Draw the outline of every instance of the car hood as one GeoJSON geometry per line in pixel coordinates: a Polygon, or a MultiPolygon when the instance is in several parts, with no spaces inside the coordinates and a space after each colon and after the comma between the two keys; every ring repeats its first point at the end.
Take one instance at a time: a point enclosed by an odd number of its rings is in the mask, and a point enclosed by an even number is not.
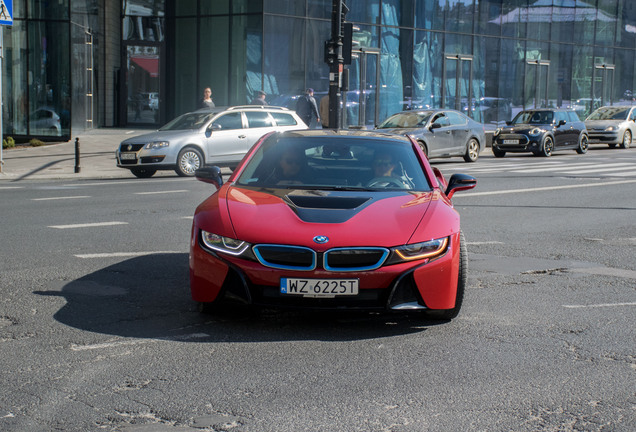
{"type": "Polygon", "coordinates": [[[427,212],[432,202],[449,207],[442,201],[440,191],[422,192],[390,191],[384,192],[299,190],[243,188],[225,185],[215,196],[211,197],[209,211],[227,212],[226,216],[210,214],[210,220],[221,220],[230,221],[234,237],[252,243],[291,243],[318,249],[322,246],[313,241],[316,236],[327,236],[329,241],[325,248],[356,245],[361,246],[383,246],[388,247],[408,243],[420,224],[425,225],[427,212]],[[213,202],[216,195],[218,202],[213,202]]]}
{"type": "Polygon", "coordinates": [[[192,136],[197,134],[200,130],[187,130],[161,131],[157,130],[152,132],[132,137],[122,141],[122,144],[137,144],[146,143],[154,141],[162,141],[178,139],[188,136],[192,136]]]}

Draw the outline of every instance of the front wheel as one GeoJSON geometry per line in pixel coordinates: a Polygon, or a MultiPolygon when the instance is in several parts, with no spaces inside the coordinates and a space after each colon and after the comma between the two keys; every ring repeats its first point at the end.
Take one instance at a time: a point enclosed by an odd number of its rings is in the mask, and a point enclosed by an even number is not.
{"type": "Polygon", "coordinates": [[[203,166],[203,159],[202,155],[200,151],[192,147],[182,149],[177,158],[177,166],[175,171],[179,176],[186,177],[191,177],[195,175],[195,171],[203,166]]]}
{"type": "Polygon", "coordinates": [[[628,130],[624,132],[623,140],[620,147],[624,149],[626,149],[630,148],[632,140],[632,135],[630,131],[628,130]]]}
{"type": "Polygon", "coordinates": [[[460,230],[459,261],[459,265],[455,307],[451,309],[441,310],[430,310],[424,311],[426,317],[428,318],[440,320],[451,320],[458,316],[464,299],[465,288],[467,281],[467,249],[463,232],[460,230]]]}
{"type": "Polygon", "coordinates": [[[467,144],[465,153],[463,157],[466,162],[474,162],[478,159],[479,155],[480,146],[477,140],[472,137],[467,144]]]}
{"type": "Polygon", "coordinates": [[[506,152],[496,147],[492,147],[492,151],[493,155],[497,158],[501,158],[505,156],[506,152]]]}
{"type": "Polygon", "coordinates": [[[130,170],[132,174],[136,176],[138,178],[149,178],[151,177],[155,174],[157,170],[156,169],[140,168],[131,168],[130,170]]]}
{"type": "Polygon", "coordinates": [[[550,157],[552,154],[554,147],[554,142],[551,136],[546,136],[543,141],[543,143],[539,152],[539,155],[545,157],[550,157]]]}
{"type": "Polygon", "coordinates": [[[428,158],[428,149],[425,143],[420,141],[421,142],[418,142],[420,147],[422,150],[425,156],[428,158]]]}
{"type": "Polygon", "coordinates": [[[588,143],[588,139],[586,135],[582,135],[579,140],[579,144],[576,150],[577,154],[585,154],[588,150],[589,145],[588,143]]]}

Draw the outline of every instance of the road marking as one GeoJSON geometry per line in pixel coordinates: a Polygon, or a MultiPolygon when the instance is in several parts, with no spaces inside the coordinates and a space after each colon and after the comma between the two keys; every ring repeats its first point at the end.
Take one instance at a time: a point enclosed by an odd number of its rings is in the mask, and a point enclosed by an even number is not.
{"type": "Polygon", "coordinates": [[[134,257],[151,255],[160,254],[172,254],[189,253],[186,251],[146,251],[142,252],[124,252],[104,253],[82,254],[78,254],[74,255],[75,257],[85,259],[101,258],[122,257],[134,257]]]}
{"type": "Polygon", "coordinates": [[[466,242],[467,245],[482,245],[499,244],[504,244],[503,242],[495,241],[485,241],[481,242],[466,242]]]}
{"type": "Polygon", "coordinates": [[[129,224],[126,222],[122,222],[114,221],[112,222],[91,223],[79,224],[59,225],[49,226],[49,228],[64,229],[82,228],[91,227],[98,227],[105,226],[120,225],[129,224]]]}
{"type": "Polygon", "coordinates": [[[56,200],[77,199],[92,198],[89,196],[67,196],[65,197],[54,197],[40,198],[36,198],[32,199],[33,201],[37,201],[56,200]]]}
{"type": "Polygon", "coordinates": [[[179,335],[172,337],[163,337],[151,339],[137,339],[103,343],[88,345],[83,345],[71,344],[70,349],[74,351],[81,351],[112,348],[122,346],[127,346],[154,343],[166,341],[183,341],[206,338],[210,337],[210,335],[205,333],[194,333],[187,335],[179,335]]]}
{"type": "MultiPolygon", "coordinates": [[[[536,167],[531,167],[512,169],[508,171],[518,173],[533,173],[540,172],[555,171],[571,169],[578,168],[583,169],[587,167],[598,167],[598,163],[585,163],[565,164],[566,163],[556,166],[544,167],[534,168],[536,167]]],[[[631,165],[628,163],[623,163],[622,165],[631,165]]]]}
{"type": "Polygon", "coordinates": [[[628,164],[622,163],[624,164],[616,164],[605,166],[599,168],[580,170],[571,170],[568,168],[564,169],[563,173],[572,174],[583,174],[599,172],[604,172],[617,171],[636,168],[636,165],[632,164],[628,164]]]}
{"type": "Polygon", "coordinates": [[[636,179],[634,180],[620,180],[598,183],[591,183],[576,185],[570,185],[554,186],[533,188],[510,190],[504,190],[484,192],[463,193],[459,193],[453,196],[453,200],[459,197],[468,197],[492,195],[498,195],[518,193],[557,190],[570,189],[575,188],[596,187],[600,186],[623,185],[632,183],[636,183],[636,179]]]}
{"type": "Polygon", "coordinates": [[[18,186],[14,187],[8,186],[6,187],[0,187],[0,190],[18,189],[22,189],[22,187],[16,187],[18,186]]]}
{"type": "Polygon", "coordinates": [[[188,190],[171,190],[167,191],[162,191],[144,192],[140,192],[134,193],[138,195],[143,195],[162,194],[175,193],[188,192],[188,190]]]}
{"type": "Polygon", "coordinates": [[[595,308],[610,307],[631,306],[636,306],[636,302],[627,302],[623,303],[611,303],[603,304],[581,305],[561,305],[565,308],[573,308],[571,309],[580,308],[595,308]]]}

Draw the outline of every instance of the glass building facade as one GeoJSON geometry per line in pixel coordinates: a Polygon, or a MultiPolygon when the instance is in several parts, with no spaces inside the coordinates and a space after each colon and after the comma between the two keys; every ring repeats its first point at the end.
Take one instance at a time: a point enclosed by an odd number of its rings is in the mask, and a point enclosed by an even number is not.
{"type": "MultiPolygon", "coordinates": [[[[324,42],[330,38],[332,0],[123,0],[117,3],[104,0],[18,0],[14,3],[14,25],[3,29],[3,131],[5,136],[70,136],[72,130],[113,126],[157,126],[182,113],[197,109],[204,87],[211,87],[216,106],[248,104],[259,90],[266,91],[269,104],[295,107],[295,99],[310,86],[320,98],[329,91],[329,69],[324,60],[324,42]]],[[[348,70],[348,89],[343,95],[345,125],[371,127],[396,111],[421,107],[455,108],[492,128],[512,118],[518,111],[530,107],[561,107],[574,109],[583,117],[598,105],[633,104],[636,87],[636,1],[622,0],[344,0],[349,9],[345,19],[354,24],[354,51],[348,70]]]]}

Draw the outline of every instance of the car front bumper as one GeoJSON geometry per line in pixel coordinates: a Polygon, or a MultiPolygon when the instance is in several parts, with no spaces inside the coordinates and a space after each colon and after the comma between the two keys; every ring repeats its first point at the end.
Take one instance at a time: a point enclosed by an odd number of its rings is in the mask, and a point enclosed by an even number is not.
{"type": "Polygon", "coordinates": [[[328,271],[320,268],[310,271],[292,271],[268,268],[256,262],[213,252],[201,247],[198,237],[198,229],[193,229],[190,252],[190,281],[193,300],[206,303],[221,299],[233,299],[245,303],[265,306],[322,309],[407,310],[422,309],[452,309],[455,305],[459,268],[459,233],[452,235],[447,251],[441,256],[431,261],[423,260],[384,266],[371,271],[349,272],[328,271]],[[358,295],[329,298],[318,298],[281,294],[279,286],[282,277],[333,279],[346,279],[355,278],[359,280],[359,291],[358,295]]]}

